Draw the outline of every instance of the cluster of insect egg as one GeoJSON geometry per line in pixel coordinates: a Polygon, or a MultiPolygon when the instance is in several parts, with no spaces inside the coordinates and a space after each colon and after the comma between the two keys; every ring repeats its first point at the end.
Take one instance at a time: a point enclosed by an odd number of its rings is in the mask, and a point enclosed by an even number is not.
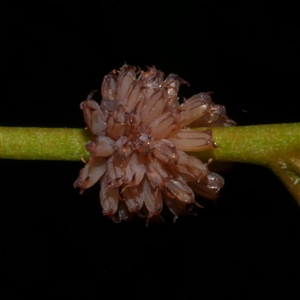
{"type": "Polygon", "coordinates": [[[196,203],[194,193],[206,198],[215,199],[224,183],[223,177],[208,170],[208,162],[203,162],[195,157],[187,154],[186,151],[202,151],[216,147],[210,130],[195,131],[186,127],[232,126],[234,122],[227,118],[225,108],[212,102],[209,92],[197,94],[180,104],[178,100],[178,91],[180,84],[187,83],[178,76],[171,73],[165,80],[162,72],[152,67],[145,71],[137,70],[132,66],[125,65],[118,71],[113,71],[104,77],[101,90],[102,100],[100,105],[92,99],[96,91],[92,91],[85,101],[80,104],[87,126],[93,135],[93,139],[87,143],[86,148],[90,153],[90,158],[80,173],[74,185],[83,191],[96,183],[100,181],[100,198],[103,214],[109,216],[113,221],[118,222],[131,219],[136,214],[149,220],[161,218],[160,216],[164,203],[174,215],[174,220],[180,215],[189,214],[196,203]]]}

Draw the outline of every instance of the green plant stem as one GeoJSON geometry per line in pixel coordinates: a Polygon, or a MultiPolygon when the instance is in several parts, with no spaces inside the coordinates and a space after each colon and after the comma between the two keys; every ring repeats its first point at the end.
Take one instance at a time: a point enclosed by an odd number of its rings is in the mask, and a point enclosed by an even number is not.
{"type": "Polygon", "coordinates": [[[89,131],[83,129],[53,128],[18,127],[0,127],[0,158],[7,159],[34,160],[53,160],[76,161],[81,160],[81,157],[88,159],[89,155],[85,148],[85,144],[91,137],[89,131]]]}
{"type": "MultiPolygon", "coordinates": [[[[300,123],[292,123],[290,124],[276,124],[252,126],[219,127],[211,128],[214,140],[217,148],[203,152],[196,152],[192,154],[201,159],[207,159],[212,158],[216,161],[224,161],[241,162],[261,165],[270,168],[282,181],[300,206],[300,123]]],[[[203,128],[195,129],[196,130],[203,130],[203,128]]]]}
{"type": "MultiPolygon", "coordinates": [[[[291,123],[289,124],[273,124],[267,125],[245,126],[219,127],[213,127],[209,128],[212,132],[214,141],[217,146],[217,148],[203,152],[197,152],[197,155],[208,158],[212,157],[214,160],[221,161],[226,161],[243,162],[264,165],[268,165],[270,162],[270,156],[280,157],[283,153],[290,152],[291,148],[296,150],[300,150],[300,123],[291,123]]],[[[194,130],[203,130],[203,128],[194,128],[194,130]]]]}
{"type": "MultiPolygon", "coordinates": [[[[212,132],[214,141],[217,147],[211,150],[195,152],[191,154],[205,160],[212,158],[216,161],[221,161],[242,162],[262,165],[270,168],[282,181],[289,190],[300,206],[300,123],[293,123],[289,124],[277,124],[250,126],[220,127],[209,128],[212,132]]],[[[7,159],[40,160],[62,160],[77,161],[82,158],[86,159],[90,156],[85,149],[85,144],[91,137],[88,131],[81,129],[53,128],[30,128],[8,127],[0,127],[0,158],[7,159]]],[[[196,128],[193,130],[203,130],[203,128],[196,128]]]]}

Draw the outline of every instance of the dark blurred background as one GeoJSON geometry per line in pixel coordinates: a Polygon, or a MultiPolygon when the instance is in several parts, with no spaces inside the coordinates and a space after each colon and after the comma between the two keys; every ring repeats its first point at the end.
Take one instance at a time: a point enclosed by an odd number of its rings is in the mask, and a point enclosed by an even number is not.
{"type": "MultiPolygon", "coordinates": [[[[243,164],[235,164],[230,172],[222,173],[227,183],[216,205],[204,199],[198,199],[206,208],[196,210],[198,217],[181,217],[174,225],[169,213],[164,211],[166,222],[145,227],[145,220],[136,219],[128,223],[116,224],[102,216],[98,198],[99,186],[94,186],[81,196],[72,186],[83,162],[58,162],[1,160],[1,231],[2,299],[21,299],[36,296],[42,299],[49,297],[63,297],[71,299],[98,299],[102,297],[141,299],[271,299],[299,299],[300,251],[300,215],[298,206],[279,180],[266,168],[243,164]]],[[[122,66],[124,62],[144,68],[153,65],[167,74],[176,73],[189,82],[191,87],[181,86],[180,97],[187,97],[202,91],[214,91],[213,98],[216,103],[225,105],[229,116],[240,125],[299,122],[299,96],[295,89],[299,87],[299,53],[300,29],[297,9],[286,2],[240,1],[184,1],[180,2],[146,1],[45,1],[12,1],[1,4],[1,71],[0,126],[72,127],[81,128],[85,126],[79,104],[91,90],[99,88],[105,74],[122,66]]]]}

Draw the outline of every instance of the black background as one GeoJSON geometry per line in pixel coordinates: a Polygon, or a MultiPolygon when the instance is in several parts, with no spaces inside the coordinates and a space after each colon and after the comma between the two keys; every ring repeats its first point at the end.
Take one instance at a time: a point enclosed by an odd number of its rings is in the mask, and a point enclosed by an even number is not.
{"type": "MultiPolygon", "coordinates": [[[[196,210],[198,217],[181,217],[174,225],[169,214],[165,212],[166,222],[145,227],[145,220],[136,219],[128,223],[116,224],[102,216],[98,198],[99,186],[94,186],[81,196],[72,186],[83,162],[27,161],[1,160],[1,256],[2,272],[1,293],[4,299],[22,299],[36,295],[41,299],[60,296],[72,299],[98,299],[102,297],[141,299],[274,299],[299,299],[300,252],[300,227],[299,208],[279,180],[266,168],[236,163],[231,171],[223,174],[226,184],[216,206],[207,200],[199,200],[206,208],[196,210]]],[[[188,97],[198,92],[214,90],[214,102],[226,105],[228,115],[240,125],[299,122],[299,96],[296,90],[299,86],[299,29],[297,9],[284,2],[263,4],[259,1],[159,1],[78,1],[27,1],[21,2],[11,1],[1,6],[1,66],[2,78],[0,117],[0,126],[72,127],[81,128],[85,126],[79,104],[91,90],[99,88],[104,75],[126,62],[143,68],[153,65],[167,74],[176,73],[189,82],[191,87],[181,86],[180,96],[188,97]]]]}

